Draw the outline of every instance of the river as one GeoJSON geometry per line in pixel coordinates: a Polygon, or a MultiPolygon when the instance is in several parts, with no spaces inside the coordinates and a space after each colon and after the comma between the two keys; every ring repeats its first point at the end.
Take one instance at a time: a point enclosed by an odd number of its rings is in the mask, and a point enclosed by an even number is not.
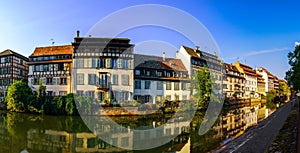
{"type": "MultiPolygon", "coordinates": [[[[31,153],[38,153],[42,152],[57,153],[90,152],[150,152],[193,152],[198,153],[211,151],[239,136],[244,133],[245,130],[261,121],[270,114],[265,108],[260,108],[257,106],[248,106],[239,108],[231,108],[223,112],[218,119],[213,127],[204,135],[198,135],[199,124],[200,126],[204,113],[197,111],[191,122],[187,121],[183,118],[173,118],[172,114],[163,115],[131,116],[114,116],[108,118],[118,124],[113,125],[101,119],[101,122],[93,124],[88,128],[82,118],[78,116],[73,117],[67,116],[51,116],[16,113],[5,111],[0,111],[0,152],[13,153],[18,153],[25,150],[31,153]],[[140,148],[135,146],[141,146],[148,149],[144,150],[132,150],[129,148],[140,148]],[[115,125],[122,125],[121,128],[115,125]],[[155,131],[150,129],[159,129],[155,131]],[[141,132],[133,132],[135,131],[143,131],[141,132]],[[151,146],[157,146],[154,148],[151,146]],[[165,142],[167,143],[160,145],[165,142]]],[[[101,117],[98,116],[95,118],[100,119],[101,117]]],[[[92,119],[90,122],[94,122],[92,119]]]]}

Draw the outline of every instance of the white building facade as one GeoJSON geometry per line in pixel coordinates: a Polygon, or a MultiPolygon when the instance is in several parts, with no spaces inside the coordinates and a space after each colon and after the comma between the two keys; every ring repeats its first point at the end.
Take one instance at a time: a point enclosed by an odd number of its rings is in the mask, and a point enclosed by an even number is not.
{"type": "Polygon", "coordinates": [[[101,102],[112,102],[116,103],[129,101],[132,100],[133,94],[133,51],[134,45],[130,44],[130,40],[126,38],[102,38],[84,37],[80,37],[78,32],[72,44],[74,49],[74,58],[73,79],[74,77],[73,86],[73,92],[80,96],[88,96],[96,101],[101,102]]]}
{"type": "Polygon", "coordinates": [[[165,58],[165,54],[163,57],[144,55],[135,54],[135,59],[134,82],[134,99],[142,103],[147,103],[149,102],[155,104],[164,100],[174,101],[189,100],[190,98],[189,83],[189,79],[188,72],[185,68],[180,59],[169,58],[165,58]]]}

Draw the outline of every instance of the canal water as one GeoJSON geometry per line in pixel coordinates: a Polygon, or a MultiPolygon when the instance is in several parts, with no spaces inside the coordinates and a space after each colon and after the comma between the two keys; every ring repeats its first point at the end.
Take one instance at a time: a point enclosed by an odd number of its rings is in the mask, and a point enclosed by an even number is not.
{"type": "Polygon", "coordinates": [[[198,130],[204,116],[204,112],[197,112],[190,123],[182,118],[172,118],[172,114],[163,115],[131,116],[118,116],[110,117],[110,119],[122,126],[124,130],[117,130],[118,127],[114,127],[105,122],[98,123],[93,127],[88,128],[80,117],[63,117],[39,115],[34,115],[15,113],[4,111],[0,111],[0,152],[11,153],[18,153],[25,150],[31,153],[59,153],[88,152],[150,152],[184,152],[182,153],[193,152],[198,153],[211,151],[222,145],[227,143],[245,132],[246,129],[258,123],[268,116],[269,113],[267,109],[256,106],[249,106],[238,108],[231,108],[224,110],[212,128],[204,135],[199,135],[198,130]],[[160,143],[164,140],[168,140],[168,143],[144,150],[132,150],[123,148],[130,148],[134,145],[152,146],[155,142],[160,143]],[[152,132],[144,129],[153,129],[161,127],[159,131],[152,132]],[[132,130],[145,130],[141,133],[133,134],[132,130]],[[110,139],[101,139],[105,134],[110,139]]]}

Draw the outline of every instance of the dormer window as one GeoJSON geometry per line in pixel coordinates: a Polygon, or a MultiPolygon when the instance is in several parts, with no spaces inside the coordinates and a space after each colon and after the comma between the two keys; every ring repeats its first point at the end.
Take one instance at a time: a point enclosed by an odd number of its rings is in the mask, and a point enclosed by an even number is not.
{"type": "Polygon", "coordinates": [[[161,77],[162,76],[162,72],[158,71],[157,74],[157,76],[161,77]]]}
{"type": "Polygon", "coordinates": [[[146,71],[146,75],[149,76],[150,76],[150,71],[146,71]]]}
{"type": "Polygon", "coordinates": [[[135,75],[140,75],[140,70],[135,70],[135,75]]]}

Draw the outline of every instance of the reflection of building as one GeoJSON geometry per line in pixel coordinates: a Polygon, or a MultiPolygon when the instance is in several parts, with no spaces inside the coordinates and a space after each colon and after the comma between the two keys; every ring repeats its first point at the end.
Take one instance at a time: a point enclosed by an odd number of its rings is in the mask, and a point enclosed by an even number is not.
{"type": "Polygon", "coordinates": [[[0,53],[0,101],[4,101],[8,86],[17,80],[27,79],[28,69],[28,64],[27,66],[28,60],[29,59],[11,50],[8,49],[0,53]]]}
{"type": "Polygon", "coordinates": [[[74,48],[74,63],[73,78],[74,82],[73,89],[73,93],[83,96],[89,96],[100,101],[109,100],[113,100],[118,102],[122,102],[127,101],[132,99],[133,93],[133,49],[134,45],[130,44],[130,39],[124,38],[105,38],[83,37],[79,37],[79,30],[72,44],[74,48]]]}
{"type": "Polygon", "coordinates": [[[141,55],[135,54],[135,72],[134,77],[135,75],[134,82],[135,82],[134,87],[135,88],[134,93],[134,98],[139,101],[144,102],[152,102],[155,104],[156,101],[161,101],[163,96],[164,97],[169,100],[189,100],[189,77],[187,71],[182,63],[180,59],[168,58],[165,57],[165,53],[162,57],[145,55],[141,55]]]}
{"type": "Polygon", "coordinates": [[[29,56],[29,75],[28,82],[29,86],[33,87],[33,90],[37,90],[39,85],[39,81],[46,86],[46,94],[50,96],[65,95],[71,92],[71,86],[72,56],[72,45],[66,45],[64,46],[59,46],[39,47],[35,48],[34,52],[29,56]]]}
{"type": "Polygon", "coordinates": [[[245,79],[243,73],[239,72],[237,68],[234,65],[230,64],[225,64],[226,72],[226,78],[227,78],[225,82],[226,82],[227,88],[225,90],[227,97],[233,97],[242,98],[244,97],[245,87],[245,79]]]}
{"type": "Polygon", "coordinates": [[[218,124],[213,127],[217,132],[217,137],[224,137],[224,140],[235,137],[239,136],[244,133],[246,129],[257,124],[258,120],[258,111],[254,108],[256,107],[244,107],[240,108],[235,108],[230,110],[226,115],[222,115],[219,119],[220,120],[218,124]]]}
{"type": "Polygon", "coordinates": [[[235,62],[235,66],[239,71],[239,72],[243,73],[246,80],[245,87],[245,98],[249,98],[253,97],[257,98],[259,95],[257,93],[257,78],[256,71],[251,68],[251,67],[244,64],[238,63],[240,62],[235,62]]]}

